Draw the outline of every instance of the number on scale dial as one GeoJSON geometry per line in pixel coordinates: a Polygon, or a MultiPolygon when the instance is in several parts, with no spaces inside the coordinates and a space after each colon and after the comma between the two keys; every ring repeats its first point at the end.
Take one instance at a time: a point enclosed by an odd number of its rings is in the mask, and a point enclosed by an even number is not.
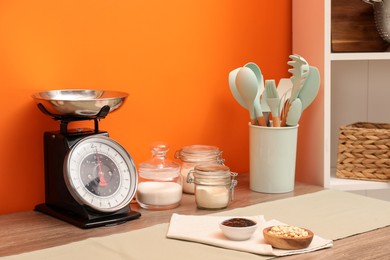
{"type": "Polygon", "coordinates": [[[135,193],[137,185],[137,178],[136,169],[130,156],[121,145],[110,138],[102,136],[94,136],[85,138],[78,142],[69,152],[65,160],[64,169],[64,173],[65,181],[70,192],[74,198],[78,203],[87,205],[96,210],[106,212],[112,212],[120,209],[129,204],[135,193]]]}

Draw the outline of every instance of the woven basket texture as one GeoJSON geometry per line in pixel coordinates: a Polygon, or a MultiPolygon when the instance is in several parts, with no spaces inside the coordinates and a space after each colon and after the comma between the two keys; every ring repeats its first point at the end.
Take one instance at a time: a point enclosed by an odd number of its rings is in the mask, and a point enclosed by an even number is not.
{"type": "Polygon", "coordinates": [[[353,124],[340,127],[339,132],[338,154],[336,176],[342,178],[378,181],[390,181],[390,124],[378,123],[359,122],[353,124]]]}

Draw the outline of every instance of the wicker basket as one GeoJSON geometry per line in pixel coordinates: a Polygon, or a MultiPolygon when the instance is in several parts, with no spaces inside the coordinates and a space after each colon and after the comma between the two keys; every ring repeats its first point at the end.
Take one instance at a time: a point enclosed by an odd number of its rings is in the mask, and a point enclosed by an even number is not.
{"type": "Polygon", "coordinates": [[[390,124],[358,122],[350,125],[340,127],[339,135],[338,154],[336,177],[343,178],[378,181],[390,181],[390,124]]]}

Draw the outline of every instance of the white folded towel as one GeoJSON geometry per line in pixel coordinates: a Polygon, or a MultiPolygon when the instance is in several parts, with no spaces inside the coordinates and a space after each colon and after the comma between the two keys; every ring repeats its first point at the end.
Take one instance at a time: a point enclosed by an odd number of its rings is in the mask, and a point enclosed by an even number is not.
{"type": "Polygon", "coordinates": [[[258,224],[258,228],[250,239],[245,241],[232,241],[225,237],[219,227],[219,222],[235,216],[214,216],[206,215],[202,216],[186,215],[182,215],[174,213],[171,218],[167,235],[168,238],[184,240],[207,244],[224,248],[263,255],[268,255],[281,256],[305,253],[334,246],[332,240],[325,239],[315,235],[309,247],[298,250],[284,250],[272,248],[272,246],[264,242],[262,230],[267,227],[275,225],[279,225],[284,224],[276,220],[266,221],[262,215],[245,217],[256,221],[258,224]]]}

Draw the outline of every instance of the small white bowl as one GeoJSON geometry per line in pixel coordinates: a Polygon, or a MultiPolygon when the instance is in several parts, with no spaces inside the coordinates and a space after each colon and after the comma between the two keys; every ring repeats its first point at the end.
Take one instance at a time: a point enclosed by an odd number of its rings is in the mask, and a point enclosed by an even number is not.
{"type": "Polygon", "coordinates": [[[223,233],[228,239],[238,241],[248,240],[253,234],[257,228],[258,226],[256,222],[252,220],[246,218],[242,218],[236,217],[238,218],[232,218],[222,221],[219,226],[223,233]]]}

